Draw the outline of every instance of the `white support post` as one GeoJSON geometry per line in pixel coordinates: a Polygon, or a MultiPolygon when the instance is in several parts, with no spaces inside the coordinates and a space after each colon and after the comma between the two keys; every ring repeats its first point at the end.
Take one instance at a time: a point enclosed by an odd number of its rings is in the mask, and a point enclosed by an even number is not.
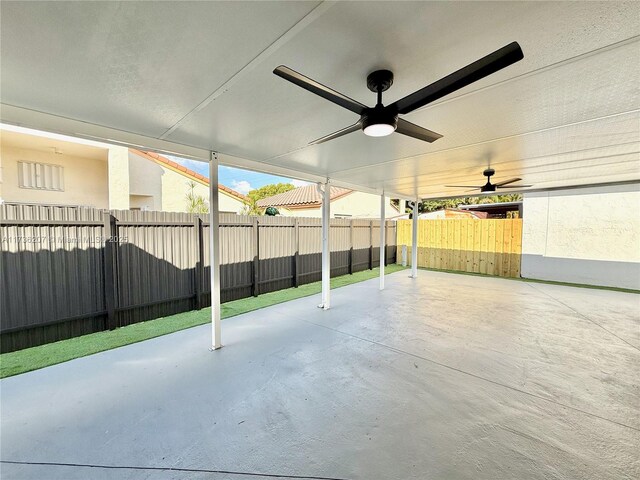
{"type": "Polygon", "coordinates": [[[219,245],[220,247],[219,234],[219,209],[218,186],[218,158],[216,152],[210,152],[209,173],[209,215],[210,269],[211,299],[211,309],[212,337],[211,350],[216,350],[222,347],[221,340],[220,294],[219,245]]]}
{"type": "Polygon", "coordinates": [[[380,290],[383,290],[385,286],[385,277],[384,279],[385,271],[386,243],[386,217],[385,213],[386,207],[384,190],[381,195],[380,229],[380,287],[379,285],[380,290]]]}
{"type": "Polygon", "coordinates": [[[417,245],[418,231],[418,215],[419,217],[418,208],[418,199],[416,199],[414,203],[413,209],[412,220],[412,247],[411,274],[411,278],[417,278],[417,264],[418,262],[417,257],[418,249],[417,245]]]}
{"type": "Polygon", "coordinates": [[[330,307],[330,246],[329,242],[330,228],[330,185],[328,179],[324,186],[323,191],[320,184],[318,184],[318,188],[321,192],[323,196],[322,205],[322,301],[319,307],[327,311],[330,307]]]}

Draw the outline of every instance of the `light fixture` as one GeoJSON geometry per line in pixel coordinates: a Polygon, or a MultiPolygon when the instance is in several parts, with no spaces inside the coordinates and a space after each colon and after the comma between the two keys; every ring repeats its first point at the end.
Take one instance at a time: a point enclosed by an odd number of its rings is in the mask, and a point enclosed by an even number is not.
{"type": "Polygon", "coordinates": [[[374,124],[367,127],[363,130],[366,135],[374,137],[380,137],[389,135],[395,131],[394,125],[384,124],[374,124]]]}
{"type": "Polygon", "coordinates": [[[364,133],[369,136],[376,137],[386,136],[392,134],[397,128],[398,115],[394,114],[383,108],[381,104],[377,104],[373,109],[367,109],[362,117],[362,128],[364,133]]]}

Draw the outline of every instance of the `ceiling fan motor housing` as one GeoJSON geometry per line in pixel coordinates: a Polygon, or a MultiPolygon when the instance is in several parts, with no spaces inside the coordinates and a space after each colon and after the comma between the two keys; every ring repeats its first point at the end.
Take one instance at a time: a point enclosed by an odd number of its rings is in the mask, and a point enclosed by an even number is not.
{"type": "Polygon", "coordinates": [[[394,131],[397,128],[398,114],[385,108],[381,105],[377,105],[376,107],[366,109],[361,118],[362,126],[363,130],[372,125],[384,124],[393,126],[394,131]]]}
{"type": "Polygon", "coordinates": [[[495,192],[496,190],[496,186],[492,184],[491,183],[490,177],[494,175],[496,171],[492,168],[488,168],[483,171],[483,175],[487,177],[487,183],[483,186],[481,188],[481,192],[495,192]]]}
{"type": "Polygon", "coordinates": [[[392,86],[394,77],[392,72],[388,70],[377,70],[367,75],[367,87],[373,92],[383,92],[387,90],[392,86]]]}
{"type": "Polygon", "coordinates": [[[495,174],[495,170],[491,168],[488,168],[483,171],[483,175],[487,177],[487,183],[482,186],[458,185],[446,185],[447,187],[466,188],[480,189],[481,193],[490,192],[494,192],[500,188],[527,188],[533,185],[513,185],[513,183],[522,180],[521,178],[513,178],[499,182],[495,184],[491,183],[490,177],[495,174]]]}

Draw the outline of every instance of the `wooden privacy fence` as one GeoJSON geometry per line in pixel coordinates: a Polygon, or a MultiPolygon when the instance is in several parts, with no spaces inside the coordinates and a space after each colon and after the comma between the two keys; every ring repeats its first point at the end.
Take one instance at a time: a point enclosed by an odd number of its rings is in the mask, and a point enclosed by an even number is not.
{"type": "MultiPolygon", "coordinates": [[[[0,279],[1,351],[6,352],[204,307],[210,305],[209,246],[209,226],[207,216],[182,213],[132,211],[108,211],[86,208],[4,204],[0,208],[0,279]]],[[[221,298],[224,302],[318,281],[321,277],[321,219],[284,217],[254,217],[231,214],[220,214],[220,252],[221,298]]],[[[331,219],[331,276],[346,274],[379,266],[379,221],[360,219],[331,219]]],[[[387,222],[386,264],[396,262],[396,222],[387,222]]]]}
{"type": "MultiPolygon", "coordinates": [[[[418,220],[418,266],[436,269],[462,271],[509,277],[520,277],[520,271],[522,244],[522,219],[448,219],[444,220],[418,220]]],[[[408,247],[407,261],[411,261],[410,248],[412,244],[412,220],[402,220],[397,222],[397,243],[399,250],[403,244],[408,247]]]]}

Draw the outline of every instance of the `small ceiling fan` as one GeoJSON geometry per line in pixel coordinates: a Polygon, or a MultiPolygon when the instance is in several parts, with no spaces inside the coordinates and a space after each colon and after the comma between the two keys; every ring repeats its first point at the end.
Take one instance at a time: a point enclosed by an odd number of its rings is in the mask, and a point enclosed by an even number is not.
{"type": "Polygon", "coordinates": [[[359,120],[354,124],[313,141],[309,144],[319,144],[362,129],[366,135],[375,137],[386,136],[395,132],[431,143],[443,136],[398,117],[407,114],[504,68],[524,58],[523,52],[517,42],[513,42],[435,82],[385,107],[382,102],[382,93],[390,88],[393,83],[393,73],[388,70],[376,70],[367,76],[367,87],[372,91],[377,93],[377,104],[373,107],[368,107],[283,65],[276,68],[273,73],[311,92],[360,116],[359,120]]]}
{"type": "Polygon", "coordinates": [[[491,168],[488,168],[483,171],[483,175],[487,177],[487,183],[483,185],[479,186],[461,185],[447,185],[444,187],[459,188],[469,188],[473,190],[480,189],[481,192],[493,192],[500,188],[527,188],[533,185],[511,185],[514,183],[523,180],[520,178],[514,178],[492,184],[489,178],[495,174],[495,170],[491,168]]]}

